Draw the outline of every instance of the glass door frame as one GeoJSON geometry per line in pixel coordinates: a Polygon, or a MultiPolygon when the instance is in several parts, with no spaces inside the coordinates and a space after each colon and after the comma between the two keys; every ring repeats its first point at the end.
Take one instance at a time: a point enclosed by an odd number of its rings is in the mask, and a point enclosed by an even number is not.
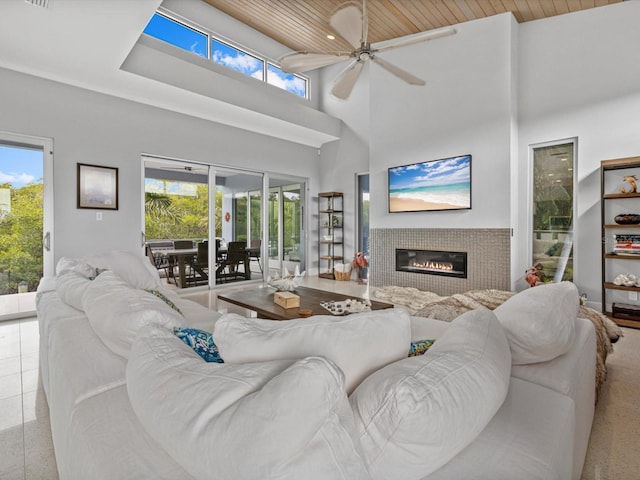
{"type": "MultiPolygon", "coordinates": [[[[215,208],[215,188],[213,194],[211,187],[212,176],[213,166],[202,162],[174,158],[144,153],[141,156],[141,246],[142,254],[146,256],[145,247],[147,239],[146,237],[145,182],[146,178],[145,167],[146,160],[162,164],[187,167],[192,166],[204,167],[207,168],[208,194],[208,228],[209,232],[208,236],[209,260],[209,271],[215,271],[215,264],[213,270],[211,270],[211,264],[212,254],[214,254],[211,239],[213,238],[215,245],[215,212],[211,207],[215,208]],[[212,224],[213,226],[213,237],[212,236],[212,224]]],[[[182,293],[191,293],[199,291],[209,290],[212,286],[211,277],[210,275],[207,284],[185,288],[180,288],[175,292],[182,293]]]]}
{"type": "MultiPolygon", "coordinates": [[[[216,234],[215,230],[215,206],[217,188],[216,179],[218,172],[231,173],[242,175],[250,175],[262,177],[262,188],[247,190],[247,246],[250,245],[251,237],[250,217],[251,205],[251,193],[259,191],[262,196],[260,206],[262,212],[266,212],[261,215],[261,242],[260,259],[264,262],[269,260],[265,255],[268,250],[265,240],[269,236],[265,229],[268,224],[265,219],[267,218],[266,209],[268,205],[268,199],[265,198],[265,191],[268,191],[268,174],[262,171],[246,169],[218,164],[211,164],[209,172],[209,184],[215,188],[209,188],[210,196],[210,225],[214,226],[209,231],[210,236],[209,249],[209,259],[216,258],[217,253],[214,249],[216,234]]],[[[246,280],[247,284],[266,281],[268,270],[263,267],[262,276],[246,280]]],[[[212,281],[211,274],[209,277],[209,288],[214,288],[231,285],[226,283],[219,283],[212,281]]],[[[211,269],[211,261],[210,263],[210,271],[216,271],[211,269]]],[[[235,230],[235,224],[232,228],[235,230]]]]}
{"type": "MultiPolygon", "coordinates": [[[[241,168],[219,164],[211,164],[202,162],[147,153],[142,153],[141,158],[141,249],[143,255],[146,241],[145,230],[145,160],[176,165],[196,165],[208,168],[208,194],[209,248],[209,271],[214,272],[216,267],[214,259],[216,258],[215,243],[216,233],[215,229],[216,201],[216,176],[218,172],[232,172],[240,174],[257,175],[262,176],[262,188],[258,191],[262,193],[261,207],[263,214],[261,220],[261,258],[268,268],[268,216],[267,214],[269,186],[269,172],[241,168]]],[[[208,285],[197,286],[186,289],[178,289],[177,293],[189,293],[214,289],[230,285],[223,283],[215,283],[215,276],[209,275],[208,285]]],[[[246,284],[265,282],[268,276],[268,269],[264,267],[262,277],[248,280],[246,284]]],[[[271,174],[271,176],[279,178],[290,178],[282,175],[271,174]]]]}
{"type": "Polygon", "coordinates": [[[271,172],[265,175],[264,194],[264,206],[266,214],[263,218],[264,225],[263,230],[266,239],[266,243],[263,238],[263,255],[266,251],[265,275],[268,275],[269,269],[275,270],[279,274],[284,266],[283,243],[283,235],[284,229],[283,218],[283,186],[300,185],[300,212],[299,216],[300,224],[300,259],[299,263],[300,272],[308,270],[307,264],[309,239],[307,207],[309,203],[309,178],[285,175],[271,172]],[[271,267],[268,262],[270,262],[268,245],[269,239],[269,195],[272,188],[279,188],[278,209],[278,254],[276,259],[277,263],[276,267],[271,267]],[[277,187],[270,187],[271,179],[287,182],[277,187]]]}
{"type": "Polygon", "coordinates": [[[572,219],[571,236],[572,234],[573,276],[574,280],[579,277],[578,249],[575,240],[578,236],[578,228],[577,224],[578,212],[578,204],[577,200],[578,188],[578,177],[577,173],[578,157],[578,137],[571,137],[552,141],[538,143],[529,145],[528,172],[529,178],[528,182],[527,209],[528,218],[527,225],[527,258],[533,263],[533,259],[534,209],[534,201],[533,197],[534,191],[534,154],[536,149],[571,144],[573,145],[573,187],[572,210],[572,219]]]}
{"type": "MultiPolygon", "coordinates": [[[[0,131],[0,144],[12,147],[35,149],[42,150],[43,158],[43,222],[42,226],[43,242],[43,277],[55,276],[54,222],[54,194],[53,161],[53,139],[51,138],[20,134],[0,131]]],[[[26,311],[22,312],[16,312],[5,315],[0,315],[0,321],[19,318],[33,315],[34,311],[26,311]]]]}
{"type": "Polygon", "coordinates": [[[360,196],[363,192],[361,188],[361,178],[368,177],[368,192],[370,195],[370,176],[369,172],[360,172],[355,174],[355,193],[356,191],[355,200],[355,222],[356,228],[355,239],[356,251],[362,251],[366,256],[370,256],[370,225],[366,226],[368,227],[369,234],[367,238],[368,243],[365,249],[363,234],[364,229],[362,224],[363,218],[364,199],[360,196]]]}

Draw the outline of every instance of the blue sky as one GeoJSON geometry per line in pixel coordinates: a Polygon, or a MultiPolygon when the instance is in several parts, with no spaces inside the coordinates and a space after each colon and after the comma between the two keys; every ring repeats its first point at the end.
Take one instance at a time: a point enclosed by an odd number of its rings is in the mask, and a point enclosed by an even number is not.
{"type": "Polygon", "coordinates": [[[155,13],[143,32],[163,40],[169,43],[206,58],[207,54],[207,37],[200,33],[185,27],[155,13]]]}
{"type": "Polygon", "coordinates": [[[389,169],[389,182],[392,189],[426,187],[461,183],[470,181],[470,171],[471,155],[457,157],[397,167],[389,169]]]}
{"type": "Polygon", "coordinates": [[[43,153],[39,150],[12,147],[3,145],[0,145],[0,184],[7,183],[11,183],[14,188],[19,188],[29,183],[42,183],[43,173],[43,153]]]}
{"type": "MultiPolygon", "coordinates": [[[[196,31],[172,21],[156,13],[145,28],[145,33],[203,57],[207,59],[207,37],[196,31]]],[[[264,61],[253,56],[240,51],[213,38],[211,48],[211,57],[212,61],[262,81],[263,77],[264,61]]],[[[282,72],[279,68],[269,64],[267,68],[267,83],[278,87],[300,96],[305,96],[305,81],[295,75],[282,72]]]]}

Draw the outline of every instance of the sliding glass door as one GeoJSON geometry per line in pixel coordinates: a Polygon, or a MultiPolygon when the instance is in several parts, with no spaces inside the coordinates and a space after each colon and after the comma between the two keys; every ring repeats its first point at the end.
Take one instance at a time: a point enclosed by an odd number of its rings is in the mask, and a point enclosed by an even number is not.
{"type": "Polygon", "coordinates": [[[51,140],[10,134],[0,133],[0,319],[15,318],[33,313],[35,309],[35,292],[43,275],[53,275],[52,234],[52,222],[53,200],[51,180],[52,160],[52,145],[51,140]]]}
{"type": "Polygon", "coordinates": [[[145,199],[144,217],[145,251],[150,260],[156,267],[169,288],[181,289],[263,279],[266,274],[263,235],[263,204],[264,174],[182,161],[144,157],[145,199]]]}
{"type": "Polygon", "coordinates": [[[270,177],[269,183],[268,217],[269,233],[269,264],[270,276],[281,274],[283,268],[287,268],[288,271],[293,272],[297,266],[302,272],[305,268],[305,239],[304,210],[306,186],[305,182],[296,182],[286,178],[270,177]]]}
{"type": "Polygon", "coordinates": [[[209,198],[209,166],[200,164],[165,160],[147,157],[144,161],[144,216],[145,252],[167,285],[176,288],[189,288],[209,284],[208,242],[210,237],[209,198]]]}
{"type": "Polygon", "coordinates": [[[262,233],[263,191],[264,174],[227,168],[215,167],[216,217],[221,219],[220,224],[216,223],[216,266],[215,284],[222,284],[250,280],[263,279],[264,275],[263,232],[262,233]]]}

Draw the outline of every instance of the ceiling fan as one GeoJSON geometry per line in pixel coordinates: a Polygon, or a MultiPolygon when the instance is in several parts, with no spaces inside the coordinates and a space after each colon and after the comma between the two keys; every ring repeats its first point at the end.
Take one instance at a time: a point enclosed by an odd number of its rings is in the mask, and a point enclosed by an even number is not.
{"type": "Polygon", "coordinates": [[[341,7],[332,14],[329,23],[334,30],[355,49],[350,52],[321,53],[317,52],[297,52],[285,55],[280,60],[282,70],[287,73],[300,73],[339,63],[351,58],[351,62],[347,66],[336,78],[331,93],[342,100],[348,98],[365,63],[370,60],[410,84],[415,85],[424,85],[425,81],[381,58],[377,54],[396,48],[420,42],[455,34],[456,30],[451,27],[422,33],[409,38],[400,38],[380,46],[367,42],[368,28],[366,9],[366,0],[363,0],[362,8],[356,2],[350,2],[341,7]]]}

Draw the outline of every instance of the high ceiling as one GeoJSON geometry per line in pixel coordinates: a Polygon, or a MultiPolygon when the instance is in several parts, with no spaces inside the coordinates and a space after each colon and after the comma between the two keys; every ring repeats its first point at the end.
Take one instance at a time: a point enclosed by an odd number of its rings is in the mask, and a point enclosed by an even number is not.
{"type": "MultiPolygon", "coordinates": [[[[624,0],[368,0],[366,4],[369,24],[369,42],[374,43],[511,11],[519,23],[616,3],[624,0]]],[[[345,41],[338,37],[334,40],[329,40],[326,35],[332,33],[329,26],[329,18],[336,9],[348,2],[341,0],[202,0],[295,51],[325,52],[353,50],[345,41]]]]}

